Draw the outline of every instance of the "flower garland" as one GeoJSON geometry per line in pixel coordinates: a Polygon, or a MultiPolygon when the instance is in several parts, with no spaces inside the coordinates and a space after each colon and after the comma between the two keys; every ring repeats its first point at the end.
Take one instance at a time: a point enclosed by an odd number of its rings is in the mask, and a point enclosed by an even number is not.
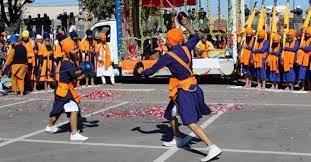
{"type": "Polygon", "coordinates": [[[130,3],[129,8],[129,20],[130,24],[129,22],[130,34],[132,38],[134,36],[133,27],[133,18],[132,20],[133,16],[133,0],[129,0],[130,3]]]}
{"type": "Polygon", "coordinates": [[[143,24],[143,18],[142,18],[143,16],[142,11],[143,9],[142,4],[142,0],[139,0],[139,28],[141,39],[141,47],[143,47],[144,38],[144,34],[143,36],[144,33],[143,24]]]}
{"type": "Polygon", "coordinates": [[[211,4],[210,0],[207,0],[207,7],[208,21],[208,25],[210,33],[212,33],[212,29],[213,31],[212,26],[212,19],[211,8],[211,4]]]}
{"type": "MultiPolygon", "coordinates": [[[[119,60],[120,62],[119,63],[121,62],[126,52],[126,45],[125,40],[121,39],[121,47],[120,51],[119,60]]],[[[120,0],[120,5],[121,9],[120,9],[122,14],[122,18],[126,17],[125,16],[124,7],[124,2],[125,4],[124,0],[120,0]]],[[[124,37],[123,32],[122,33],[122,37],[124,37]]],[[[127,29],[123,29],[121,30],[125,30],[127,29]]]]}

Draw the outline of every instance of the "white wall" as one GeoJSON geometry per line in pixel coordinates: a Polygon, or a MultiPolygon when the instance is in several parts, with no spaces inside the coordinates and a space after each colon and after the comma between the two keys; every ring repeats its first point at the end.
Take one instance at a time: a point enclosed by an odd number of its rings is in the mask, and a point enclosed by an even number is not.
{"type": "Polygon", "coordinates": [[[49,19],[57,19],[57,17],[58,15],[64,13],[62,12],[67,12],[68,16],[71,11],[72,13],[73,11],[74,15],[78,15],[79,11],[79,7],[77,3],[76,5],[65,5],[59,6],[61,5],[53,6],[35,5],[29,5],[25,7],[25,10],[22,17],[27,18],[29,14],[30,15],[34,18],[39,14],[40,14],[42,18],[45,13],[51,18],[49,19]]]}

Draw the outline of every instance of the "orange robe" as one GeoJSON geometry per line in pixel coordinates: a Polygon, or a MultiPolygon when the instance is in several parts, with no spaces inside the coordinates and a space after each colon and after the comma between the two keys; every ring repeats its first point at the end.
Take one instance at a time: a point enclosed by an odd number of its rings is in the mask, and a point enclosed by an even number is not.
{"type": "MultiPolygon", "coordinates": [[[[11,69],[12,87],[12,91],[17,92],[24,92],[25,77],[27,70],[27,57],[25,53],[25,63],[12,64],[11,69]]],[[[9,51],[6,61],[4,65],[4,67],[6,67],[10,65],[14,60],[15,57],[18,57],[15,55],[18,55],[12,47],[9,51]]]]}
{"type": "Polygon", "coordinates": [[[245,42],[243,47],[241,51],[240,61],[242,65],[249,66],[250,66],[250,60],[252,53],[252,51],[248,49],[251,48],[252,48],[255,40],[253,36],[252,39],[248,42],[249,43],[245,42]]]}
{"type": "Polygon", "coordinates": [[[24,41],[23,44],[27,51],[28,64],[28,68],[31,81],[32,80],[36,80],[34,72],[35,72],[35,69],[37,65],[36,62],[35,54],[32,42],[30,41],[26,43],[24,41]]]}
{"type": "Polygon", "coordinates": [[[50,57],[51,55],[46,46],[45,43],[37,43],[38,47],[38,56],[42,56],[40,57],[43,58],[43,62],[40,68],[42,68],[39,70],[41,70],[39,74],[40,74],[39,81],[46,81],[50,82],[54,80],[53,79],[51,76],[52,69],[53,65],[53,63],[50,57]]]}
{"type": "Polygon", "coordinates": [[[91,42],[91,43],[87,40],[86,39],[82,41],[80,45],[80,48],[81,50],[84,54],[82,60],[83,61],[90,61],[91,59],[91,54],[89,54],[89,51],[95,51],[96,45],[96,41],[91,42]]]}
{"type": "MultiPolygon", "coordinates": [[[[293,52],[284,50],[283,55],[283,63],[284,71],[287,72],[291,70],[294,66],[295,60],[295,56],[296,52],[293,52]]],[[[294,48],[296,44],[296,40],[295,40],[290,43],[286,43],[285,48],[294,48]]]]}
{"type": "Polygon", "coordinates": [[[56,61],[55,77],[54,79],[57,81],[59,81],[59,72],[61,64],[61,62],[63,59],[65,55],[65,53],[62,49],[59,43],[55,45],[54,48],[54,58],[56,61]]]}
{"type": "Polygon", "coordinates": [[[100,54],[99,55],[99,59],[100,58],[97,62],[97,69],[98,67],[102,67],[106,70],[108,70],[108,69],[111,65],[111,56],[110,47],[108,43],[105,44],[101,43],[96,46],[96,53],[100,54]]]}
{"type": "MultiPolygon", "coordinates": [[[[311,52],[305,52],[304,50],[300,49],[299,49],[297,54],[297,58],[296,63],[301,66],[305,67],[309,67],[310,61],[310,56],[311,52]]],[[[300,48],[305,48],[311,45],[311,38],[306,41],[304,41],[306,40],[302,41],[300,48]]]]}

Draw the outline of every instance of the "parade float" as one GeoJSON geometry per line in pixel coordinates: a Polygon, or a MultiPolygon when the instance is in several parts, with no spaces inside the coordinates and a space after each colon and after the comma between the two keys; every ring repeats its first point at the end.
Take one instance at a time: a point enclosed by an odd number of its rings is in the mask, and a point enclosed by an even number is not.
{"type": "MultiPolygon", "coordinates": [[[[114,69],[117,76],[135,76],[135,69],[141,67],[148,68],[156,63],[161,54],[156,54],[149,57],[144,57],[144,42],[148,39],[152,40],[155,37],[158,46],[165,46],[165,30],[155,33],[145,30],[148,26],[153,25],[153,21],[149,20],[142,21],[145,17],[143,10],[149,7],[155,9],[151,16],[155,17],[160,19],[160,26],[164,26],[163,14],[167,9],[176,14],[177,12],[195,8],[197,9],[202,7],[201,1],[191,0],[116,0],[116,18],[113,20],[108,20],[97,22],[91,29],[95,35],[102,33],[106,33],[112,52],[112,60],[114,64],[114,69]],[[133,9],[133,3],[138,3],[139,8],[133,9]]],[[[209,30],[209,35],[214,39],[220,37],[224,39],[225,45],[222,49],[214,49],[209,52],[210,57],[206,58],[193,57],[193,62],[192,66],[195,75],[201,76],[208,75],[221,75],[230,76],[234,71],[235,65],[237,62],[237,43],[232,43],[237,41],[237,23],[240,27],[240,28],[244,26],[244,14],[243,12],[244,0],[228,0],[228,9],[225,22],[226,22],[225,31],[213,30],[209,30]],[[242,12],[237,20],[238,10],[242,12]]],[[[168,69],[164,68],[155,74],[155,77],[165,77],[171,75],[168,69]]],[[[207,0],[207,19],[212,19],[211,10],[211,3],[216,1],[207,0]]],[[[218,15],[220,19],[220,1],[218,1],[218,15]]],[[[212,22],[210,20],[207,25],[211,26],[212,22]]],[[[185,32],[186,37],[190,35],[185,32]]],[[[175,24],[178,28],[178,23],[175,24]]]]}

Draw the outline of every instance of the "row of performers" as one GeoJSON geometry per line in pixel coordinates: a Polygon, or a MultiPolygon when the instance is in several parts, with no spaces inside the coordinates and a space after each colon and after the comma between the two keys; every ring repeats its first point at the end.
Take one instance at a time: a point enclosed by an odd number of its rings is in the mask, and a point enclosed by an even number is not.
{"type": "Polygon", "coordinates": [[[257,78],[258,88],[266,88],[266,80],[269,79],[272,84],[272,88],[278,89],[278,84],[282,81],[286,83],[287,89],[293,90],[295,83],[302,84],[302,90],[307,90],[310,88],[311,76],[311,64],[310,60],[311,48],[311,27],[309,27],[304,30],[305,37],[300,39],[300,40],[296,38],[297,32],[293,29],[288,30],[286,34],[286,42],[282,43],[280,35],[276,33],[272,34],[271,41],[267,39],[267,32],[263,30],[257,32],[257,38],[254,36],[253,29],[247,28],[245,33],[246,37],[244,44],[239,50],[239,58],[242,68],[242,72],[245,77],[246,82],[245,87],[251,87],[252,83],[252,77],[257,78]]]}
{"type": "MultiPolygon", "coordinates": [[[[31,90],[36,91],[37,83],[44,83],[45,89],[49,89],[49,86],[51,82],[59,80],[59,76],[62,75],[62,71],[59,71],[61,63],[63,59],[65,54],[61,43],[63,40],[70,39],[76,43],[77,51],[76,55],[72,55],[71,60],[75,60],[75,66],[78,67],[81,63],[86,61],[91,63],[94,68],[94,74],[80,77],[77,82],[78,87],[80,84],[80,80],[86,77],[86,85],[89,85],[89,82],[94,85],[94,76],[96,71],[96,77],[101,77],[104,85],[106,83],[105,76],[110,76],[112,85],[115,83],[114,79],[114,75],[110,53],[110,48],[105,34],[101,34],[100,39],[100,43],[93,39],[93,34],[91,30],[87,30],[86,33],[87,37],[85,40],[81,41],[78,40],[78,36],[76,32],[71,32],[68,38],[62,33],[57,34],[56,38],[58,42],[54,45],[51,39],[49,34],[44,34],[43,37],[41,35],[37,35],[35,40],[29,39],[29,31],[23,31],[21,40],[15,35],[11,36],[10,40],[11,46],[8,51],[8,54],[4,66],[7,72],[5,73],[10,73],[11,69],[10,66],[14,58],[19,57],[19,53],[14,47],[15,42],[18,42],[25,47],[27,55],[27,66],[26,73],[24,79],[29,81],[31,84],[31,90]]],[[[23,95],[24,89],[20,90],[12,85],[13,92],[21,92],[23,95]]],[[[15,77],[11,75],[12,79],[15,77]]]]}

